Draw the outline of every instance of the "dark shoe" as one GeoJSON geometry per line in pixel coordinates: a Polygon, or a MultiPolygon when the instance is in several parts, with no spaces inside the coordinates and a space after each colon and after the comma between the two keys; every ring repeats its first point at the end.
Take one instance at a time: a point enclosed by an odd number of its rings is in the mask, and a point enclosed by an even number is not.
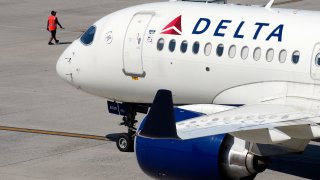
{"type": "Polygon", "coordinates": [[[55,45],[51,42],[49,42],[48,45],[55,45]]]}
{"type": "Polygon", "coordinates": [[[58,44],[59,42],[59,40],[56,40],[55,43],[58,44]]]}

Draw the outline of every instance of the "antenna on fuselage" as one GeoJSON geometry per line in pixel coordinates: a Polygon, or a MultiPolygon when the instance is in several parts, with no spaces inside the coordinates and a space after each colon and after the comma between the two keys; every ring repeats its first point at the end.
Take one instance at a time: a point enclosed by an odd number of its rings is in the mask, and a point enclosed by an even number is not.
{"type": "Polygon", "coordinates": [[[266,4],[265,8],[268,9],[270,9],[272,6],[274,2],[274,0],[270,0],[268,4],[266,4]]]}

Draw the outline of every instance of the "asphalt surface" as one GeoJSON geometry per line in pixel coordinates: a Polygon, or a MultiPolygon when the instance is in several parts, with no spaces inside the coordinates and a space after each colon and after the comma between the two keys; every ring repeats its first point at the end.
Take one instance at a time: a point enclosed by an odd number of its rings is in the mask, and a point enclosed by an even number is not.
{"type": "MultiPolygon", "coordinates": [[[[77,90],[62,81],[56,74],[55,65],[58,58],[63,51],[71,42],[79,37],[84,30],[101,17],[120,9],[141,3],[154,2],[154,0],[94,0],[90,1],[84,0],[53,1],[45,0],[0,0],[0,126],[34,129],[46,131],[71,133],[83,135],[91,135],[100,137],[126,131],[124,127],[117,126],[122,118],[106,113],[106,99],[95,97],[77,90]],[[58,30],[57,36],[61,43],[60,45],[48,46],[49,34],[46,30],[46,19],[52,9],[58,11],[57,15],[65,30],[58,30]]],[[[0,179],[10,180],[21,179],[33,180],[40,179],[120,179],[151,179],[139,169],[134,153],[123,153],[118,151],[114,142],[90,138],[62,136],[36,132],[31,133],[5,130],[0,130],[0,179]]],[[[318,162],[320,156],[318,143],[314,143],[309,146],[303,156],[286,156],[275,159],[269,168],[265,172],[258,175],[255,179],[317,179],[317,170],[320,166],[318,162]]],[[[295,0],[291,1],[277,1],[279,7],[314,10],[320,10],[320,1],[308,0],[302,1],[295,0]]],[[[234,0],[228,2],[247,4],[267,4],[266,0],[234,0]]]]}

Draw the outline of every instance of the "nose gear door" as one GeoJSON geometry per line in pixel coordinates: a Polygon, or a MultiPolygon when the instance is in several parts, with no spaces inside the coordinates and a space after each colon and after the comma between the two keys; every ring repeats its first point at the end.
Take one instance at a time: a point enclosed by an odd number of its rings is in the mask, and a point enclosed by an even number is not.
{"type": "Polygon", "coordinates": [[[139,12],[134,15],[127,29],[126,35],[124,40],[123,59],[123,70],[124,74],[128,76],[139,77],[144,77],[146,74],[143,68],[143,61],[142,56],[143,48],[143,44],[146,30],[154,14],[153,12],[139,12]]]}

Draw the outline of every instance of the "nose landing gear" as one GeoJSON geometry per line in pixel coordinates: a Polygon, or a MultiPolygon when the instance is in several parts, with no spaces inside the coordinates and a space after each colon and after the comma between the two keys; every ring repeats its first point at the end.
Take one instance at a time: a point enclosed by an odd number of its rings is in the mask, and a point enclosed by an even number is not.
{"type": "Polygon", "coordinates": [[[134,150],[134,135],[132,136],[128,133],[122,133],[118,138],[116,142],[117,143],[117,147],[120,151],[125,152],[133,152],[134,150]]]}
{"type": "Polygon", "coordinates": [[[122,118],[123,122],[119,124],[125,126],[128,128],[128,133],[123,133],[120,135],[119,136],[116,142],[117,143],[117,147],[120,151],[125,152],[133,152],[134,150],[134,137],[136,133],[136,128],[135,126],[138,121],[136,120],[135,119],[137,113],[136,112],[135,108],[131,105],[132,106],[128,106],[128,115],[122,118]]]}
{"type": "Polygon", "coordinates": [[[119,124],[128,128],[128,132],[127,133],[123,133],[118,136],[116,140],[117,147],[120,151],[125,152],[133,152],[134,150],[134,138],[136,134],[136,123],[138,122],[135,118],[137,114],[137,112],[146,114],[148,111],[149,106],[147,105],[142,104],[124,103],[120,104],[115,102],[112,102],[108,101],[108,107],[109,113],[115,114],[123,116],[122,120],[124,120],[119,124]]]}

